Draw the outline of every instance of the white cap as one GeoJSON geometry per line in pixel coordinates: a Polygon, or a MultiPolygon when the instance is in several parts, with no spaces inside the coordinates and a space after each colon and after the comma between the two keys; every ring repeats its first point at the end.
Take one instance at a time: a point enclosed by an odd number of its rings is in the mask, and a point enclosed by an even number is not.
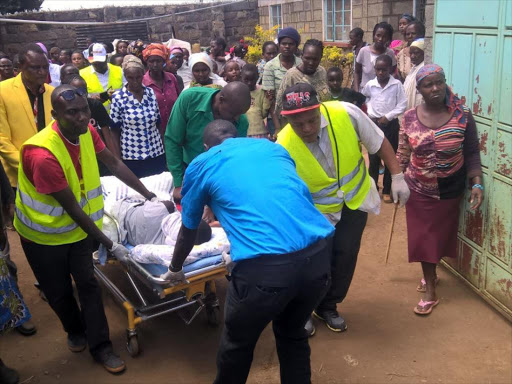
{"type": "Polygon", "coordinates": [[[92,48],[92,58],[91,62],[105,62],[107,58],[107,55],[106,50],[103,44],[99,43],[95,43],[92,48]]]}

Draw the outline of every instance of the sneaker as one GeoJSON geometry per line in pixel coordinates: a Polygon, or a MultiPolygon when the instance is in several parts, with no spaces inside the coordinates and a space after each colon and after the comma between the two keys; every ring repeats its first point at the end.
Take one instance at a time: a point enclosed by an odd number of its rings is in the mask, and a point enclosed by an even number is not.
{"type": "Polygon", "coordinates": [[[311,316],[310,316],[307,321],[304,327],[308,335],[308,337],[312,337],[315,334],[316,330],[311,316]]]}
{"type": "Polygon", "coordinates": [[[126,368],[125,362],[110,349],[105,350],[95,355],[95,359],[98,363],[102,364],[107,371],[111,373],[118,373],[123,372],[126,368]]]}
{"type": "Polygon", "coordinates": [[[68,334],[67,342],[69,350],[76,353],[84,351],[87,345],[87,340],[85,334],[68,334]]]}
{"type": "Polygon", "coordinates": [[[0,358],[0,383],[5,384],[17,384],[19,381],[19,375],[17,371],[8,367],[4,365],[3,361],[0,358]]]}
{"type": "Polygon", "coordinates": [[[313,313],[314,316],[320,320],[324,321],[330,330],[336,332],[342,332],[346,330],[347,326],[344,319],[340,316],[336,310],[326,310],[322,311],[316,310],[313,313]]]}
{"type": "Polygon", "coordinates": [[[23,335],[24,336],[29,336],[34,335],[37,331],[37,329],[35,325],[29,320],[19,326],[15,328],[17,332],[23,335]]]}

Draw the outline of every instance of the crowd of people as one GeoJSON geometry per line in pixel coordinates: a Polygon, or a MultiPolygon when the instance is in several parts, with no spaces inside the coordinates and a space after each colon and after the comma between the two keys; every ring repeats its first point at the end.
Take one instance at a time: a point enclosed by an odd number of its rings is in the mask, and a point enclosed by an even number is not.
{"type": "MultiPolygon", "coordinates": [[[[406,207],[409,262],[421,262],[423,275],[416,289],[423,294],[413,312],[427,316],[438,303],[436,267],[442,257],[456,257],[459,202],[469,184],[472,209],[478,209],[484,196],[476,125],[470,111],[449,88],[442,67],[424,62],[425,26],[409,14],[402,15],[398,28],[404,39],[392,41],[394,28],[384,21],[374,25],[371,44],[365,43],[363,30],[355,27],[349,34],[354,56],[354,74],[351,86],[344,89],[342,68],[322,68],[323,42],[307,39],[299,52],[302,36],[292,27],[281,28],[275,41],[264,42],[258,64],[246,63],[247,46],[243,40],[228,50],[224,38],[215,37],[206,52],[191,52],[182,45],[170,46],[157,42],[115,40],[112,44],[89,37],[84,51],[28,43],[12,58],[0,52],[0,173],[2,205],[0,240],[1,331],[14,328],[26,336],[37,332],[16,283],[16,267],[9,257],[9,246],[5,228],[14,228],[43,295],[60,319],[71,351],[80,352],[88,346],[92,357],[113,374],[125,370],[125,363],[113,350],[98,283],[94,277],[91,255],[93,239],[119,258],[128,257],[129,251],[120,243],[112,242],[101,230],[103,211],[100,176],[114,175],[149,200],[158,200],[138,179],[170,171],[174,181],[173,204],[181,205],[182,221],[169,271],[161,276],[171,284],[186,283],[182,265],[196,240],[199,224],[220,221],[231,244],[232,273],[226,300],[225,321],[218,353],[216,383],[245,382],[251,366],[253,349],[263,329],[273,321],[283,383],[309,383],[310,374],[308,337],[315,335],[315,318],[337,333],[347,330],[347,323],[337,310],[349,290],[369,212],[379,214],[381,200],[406,207]],[[72,278],[77,286],[80,308],[73,295],[72,278]],[[370,157],[368,168],[361,143],[370,157]],[[379,175],[383,176],[380,195],[379,175]]],[[[17,383],[17,373],[0,362],[1,382],[17,383]]]]}

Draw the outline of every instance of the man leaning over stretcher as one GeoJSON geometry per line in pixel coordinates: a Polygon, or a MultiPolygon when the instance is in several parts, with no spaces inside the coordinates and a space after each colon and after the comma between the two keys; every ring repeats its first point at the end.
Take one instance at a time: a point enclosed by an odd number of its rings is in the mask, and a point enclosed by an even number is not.
{"type": "Polygon", "coordinates": [[[73,352],[81,352],[88,346],[94,359],[113,374],[125,370],[125,363],[113,351],[99,286],[93,272],[91,238],[100,242],[118,258],[125,258],[129,252],[123,245],[113,242],[102,233],[103,201],[97,159],[104,163],[113,174],[147,199],[156,199],[156,195],[148,191],[131,171],[105,147],[96,131],[88,125],[91,115],[85,94],[79,89],[68,85],[61,85],[53,91],[51,98],[53,120],[49,125],[23,144],[21,151],[14,225],[20,236],[22,246],[28,261],[50,305],[59,318],[67,335],[67,346],[73,352]],[[80,308],[74,298],[71,275],[76,284],[80,304],[80,308]]]}

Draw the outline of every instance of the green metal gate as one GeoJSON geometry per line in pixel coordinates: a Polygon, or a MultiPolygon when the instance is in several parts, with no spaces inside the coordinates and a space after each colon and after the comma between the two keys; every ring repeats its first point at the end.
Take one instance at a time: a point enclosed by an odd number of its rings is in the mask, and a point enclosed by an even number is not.
{"type": "Polygon", "coordinates": [[[457,259],[445,259],[445,265],[464,280],[484,298],[512,321],[512,0],[437,0],[435,5],[433,61],[445,69],[448,83],[472,111],[475,117],[480,138],[481,155],[484,175],[485,200],[481,209],[475,214],[468,209],[469,191],[466,196],[461,214],[459,233],[459,253],[457,259]]]}

